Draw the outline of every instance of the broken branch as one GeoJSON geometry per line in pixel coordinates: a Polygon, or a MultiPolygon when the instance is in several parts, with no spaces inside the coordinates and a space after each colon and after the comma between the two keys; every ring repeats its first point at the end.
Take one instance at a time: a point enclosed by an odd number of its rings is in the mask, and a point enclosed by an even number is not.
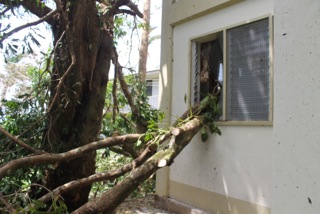
{"type": "Polygon", "coordinates": [[[31,166],[45,164],[55,163],[74,159],[82,155],[87,152],[92,151],[99,149],[116,145],[120,145],[126,143],[134,143],[143,135],[137,134],[130,134],[121,136],[114,137],[110,137],[103,140],[97,141],[71,150],[67,152],[56,154],[47,153],[38,155],[25,157],[13,160],[3,165],[0,169],[0,179],[8,175],[10,171],[16,170],[20,168],[31,166]]]}
{"type": "Polygon", "coordinates": [[[23,148],[32,152],[37,155],[40,154],[44,154],[45,152],[34,148],[28,145],[20,140],[16,137],[12,135],[4,129],[2,128],[4,127],[0,126],[0,132],[3,134],[12,141],[23,148]]]}

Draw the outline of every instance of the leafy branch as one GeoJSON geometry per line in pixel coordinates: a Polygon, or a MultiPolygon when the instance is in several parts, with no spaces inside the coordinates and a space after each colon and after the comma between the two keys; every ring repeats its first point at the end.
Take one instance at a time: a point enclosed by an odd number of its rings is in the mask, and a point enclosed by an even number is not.
{"type": "Polygon", "coordinates": [[[12,35],[26,28],[37,25],[53,17],[58,11],[59,10],[54,10],[47,14],[43,17],[33,22],[28,23],[15,28],[10,31],[6,33],[3,33],[2,37],[0,39],[0,43],[1,45],[3,41],[12,35]]]}

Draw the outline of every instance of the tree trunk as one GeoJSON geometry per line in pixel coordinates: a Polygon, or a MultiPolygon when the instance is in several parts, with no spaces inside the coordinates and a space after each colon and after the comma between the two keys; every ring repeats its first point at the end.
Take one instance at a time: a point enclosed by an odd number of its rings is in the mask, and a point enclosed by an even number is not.
{"type": "MultiPolygon", "coordinates": [[[[54,74],[52,78],[51,99],[49,110],[49,115],[48,128],[44,138],[45,144],[51,151],[60,152],[64,152],[76,147],[87,144],[96,140],[100,130],[103,110],[111,56],[111,50],[113,45],[112,26],[112,19],[109,20],[108,25],[102,31],[98,25],[98,21],[95,1],[80,0],[76,1],[70,1],[68,6],[61,5],[62,8],[69,7],[69,14],[62,12],[57,16],[53,27],[55,51],[54,66],[54,74]]],[[[95,172],[95,152],[90,152],[84,156],[68,162],[55,164],[54,169],[47,171],[46,181],[46,185],[49,189],[53,189],[69,181],[89,176],[95,172]]],[[[64,194],[63,197],[70,212],[87,202],[90,189],[90,185],[64,194]]]]}
{"type": "Polygon", "coordinates": [[[146,78],[147,67],[148,49],[149,42],[150,24],[150,0],[144,0],[143,19],[143,27],[141,39],[141,43],[139,53],[139,71],[140,77],[142,82],[145,82],[146,78]]]}

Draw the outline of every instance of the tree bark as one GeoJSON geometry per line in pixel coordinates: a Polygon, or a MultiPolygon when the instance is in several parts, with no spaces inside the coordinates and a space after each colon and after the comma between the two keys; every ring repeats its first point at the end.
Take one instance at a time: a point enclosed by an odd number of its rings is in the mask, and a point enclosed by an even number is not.
{"type": "MultiPolygon", "coordinates": [[[[45,137],[45,144],[50,151],[64,152],[79,146],[85,145],[96,140],[100,130],[109,70],[110,66],[111,52],[113,44],[113,31],[112,16],[106,23],[101,31],[99,24],[95,1],[79,0],[61,4],[60,13],[53,27],[55,51],[54,66],[54,72],[52,78],[52,82],[51,93],[52,97],[49,109],[49,118],[48,127],[45,137]]],[[[95,152],[88,152],[88,153],[76,159],[61,163],[56,164],[53,170],[47,170],[46,185],[49,189],[53,189],[73,180],[89,176],[95,172],[95,152]]],[[[63,195],[64,200],[70,212],[87,202],[90,190],[90,186],[86,186],[69,192],[63,195]]]]}
{"type": "Polygon", "coordinates": [[[144,83],[146,79],[147,68],[148,48],[149,43],[150,23],[150,4],[151,4],[150,0],[144,0],[143,6],[144,4],[143,15],[143,27],[141,39],[141,43],[139,53],[139,72],[141,80],[141,82],[143,82],[144,83]]]}

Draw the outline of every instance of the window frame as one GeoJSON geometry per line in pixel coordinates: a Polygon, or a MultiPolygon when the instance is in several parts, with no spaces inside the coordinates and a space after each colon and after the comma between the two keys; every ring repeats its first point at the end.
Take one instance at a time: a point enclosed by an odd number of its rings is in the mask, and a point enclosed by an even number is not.
{"type": "MultiPolygon", "coordinates": [[[[213,40],[217,38],[216,35],[221,32],[223,33],[223,79],[222,114],[221,119],[216,122],[219,125],[241,125],[239,126],[247,125],[268,126],[272,126],[273,122],[273,74],[273,44],[274,40],[273,23],[273,16],[269,14],[262,16],[258,17],[232,25],[226,27],[222,29],[218,29],[203,35],[196,37],[190,39],[189,47],[190,51],[190,65],[189,70],[191,79],[190,82],[190,104],[193,105],[194,103],[194,97],[195,77],[194,79],[195,71],[195,59],[194,48],[195,44],[199,44],[213,40]],[[227,120],[227,83],[227,58],[227,30],[232,29],[236,27],[240,27],[247,24],[258,21],[262,20],[264,19],[268,19],[269,27],[269,111],[268,120],[264,121],[245,121],[227,120]]],[[[200,85],[198,82],[198,86],[200,89],[200,85]]]]}

